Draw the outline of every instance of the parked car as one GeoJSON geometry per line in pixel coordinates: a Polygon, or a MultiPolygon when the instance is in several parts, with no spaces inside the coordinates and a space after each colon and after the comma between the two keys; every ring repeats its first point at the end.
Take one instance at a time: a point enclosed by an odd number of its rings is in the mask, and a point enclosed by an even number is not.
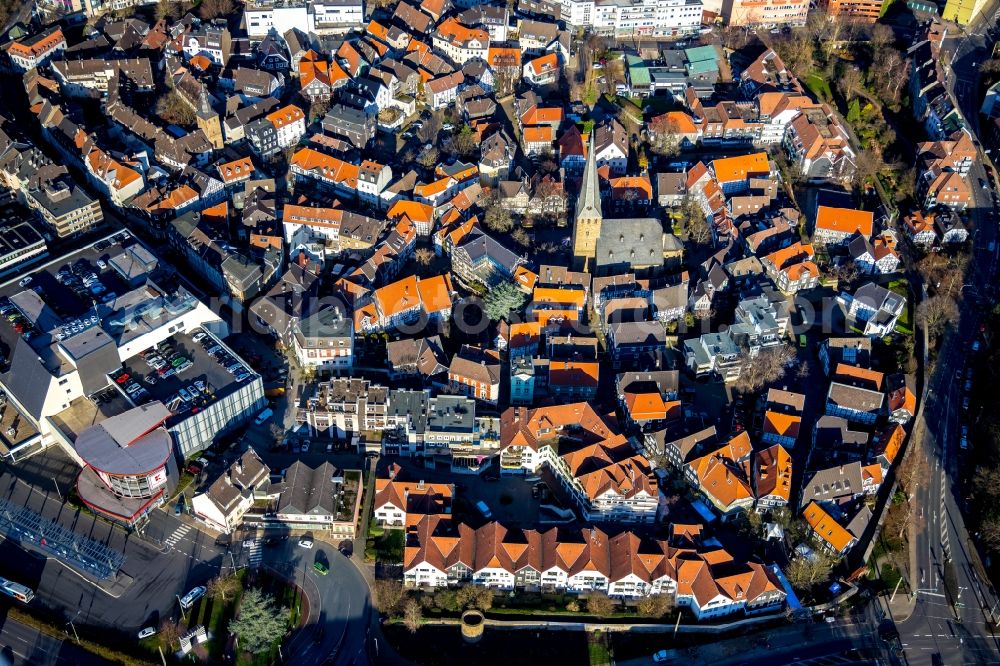
{"type": "Polygon", "coordinates": [[[189,608],[199,599],[205,594],[207,590],[204,586],[197,586],[191,590],[180,599],[181,606],[185,609],[189,608]]]}
{"type": "Polygon", "coordinates": [[[142,640],[148,638],[157,634],[157,629],[154,627],[146,627],[139,631],[137,635],[138,640],[142,640]]]}
{"type": "Polygon", "coordinates": [[[303,537],[299,539],[298,544],[301,547],[307,549],[312,549],[314,545],[313,539],[309,537],[303,537]]]}
{"type": "Polygon", "coordinates": [[[124,384],[130,379],[130,375],[127,373],[122,373],[115,379],[116,383],[120,384],[124,384]]]}
{"type": "Polygon", "coordinates": [[[667,650],[660,650],[654,654],[652,658],[655,663],[662,663],[668,661],[668,654],[667,650]]]}

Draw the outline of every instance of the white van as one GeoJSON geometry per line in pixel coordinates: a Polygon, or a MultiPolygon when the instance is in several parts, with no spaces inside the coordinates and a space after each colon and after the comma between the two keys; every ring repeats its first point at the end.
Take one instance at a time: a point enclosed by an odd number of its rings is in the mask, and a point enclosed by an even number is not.
{"type": "Polygon", "coordinates": [[[270,407],[266,408],[256,417],[255,422],[256,425],[261,425],[273,416],[273,411],[270,407]]]}

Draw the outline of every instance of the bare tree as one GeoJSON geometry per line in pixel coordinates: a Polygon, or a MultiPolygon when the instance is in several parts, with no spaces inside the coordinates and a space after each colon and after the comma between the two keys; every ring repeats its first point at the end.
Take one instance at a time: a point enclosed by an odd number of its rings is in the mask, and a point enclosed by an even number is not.
{"type": "Polygon", "coordinates": [[[743,351],[740,357],[742,365],[739,377],[734,384],[734,388],[741,393],[755,393],[768,385],[781,379],[787,370],[795,362],[795,352],[793,348],[785,343],[781,345],[762,349],[755,355],[751,355],[749,351],[743,351]]]}
{"type": "Polygon", "coordinates": [[[608,616],[614,611],[616,604],[607,594],[596,592],[592,592],[587,596],[586,603],[587,613],[597,616],[608,616]]]}
{"type": "Polygon", "coordinates": [[[434,251],[428,248],[418,248],[414,255],[415,259],[420,266],[426,268],[433,262],[436,257],[434,251]]]}
{"type": "Polygon", "coordinates": [[[530,246],[532,242],[528,233],[521,227],[519,226],[511,232],[511,239],[520,246],[526,248],[530,246]]]}
{"type": "Polygon", "coordinates": [[[916,310],[916,321],[927,330],[928,335],[933,338],[940,336],[944,331],[948,323],[958,318],[958,307],[954,298],[945,294],[938,294],[922,300],[916,310]]]}
{"type": "Polygon", "coordinates": [[[416,633],[419,629],[423,620],[422,608],[419,602],[412,598],[407,600],[404,606],[403,617],[403,625],[412,633],[416,633]]]}
{"type": "Polygon", "coordinates": [[[438,163],[440,154],[437,148],[432,146],[421,153],[418,159],[418,163],[422,166],[428,169],[434,168],[438,163]]]}
{"type": "Polygon", "coordinates": [[[405,591],[401,582],[394,580],[387,580],[379,579],[375,581],[373,588],[373,603],[376,609],[384,615],[391,615],[399,610],[401,604],[405,596],[405,591]]]}
{"type": "Polygon", "coordinates": [[[237,595],[242,588],[239,578],[234,575],[224,576],[220,575],[210,580],[208,584],[208,593],[211,598],[225,602],[237,595]]]}
{"type": "Polygon", "coordinates": [[[202,18],[207,19],[213,19],[217,17],[223,17],[231,14],[234,10],[234,5],[233,0],[202,0],[199,9],[202,18]]]}
{"type": "Polygon", "coordinates": [[[792,561],[785,573],[790,583],[797,589],[806,590],[819,582],[825,581],[829,576],[836,561],[827,554],[816,550],[811,558],[799,557],[792,561]]]}
{"type": "Polygon", "coordinates": [[[156,108],[156,112],[159,117],[167,123],[182,126],[189,126],[194,124],[195,120],[195,112],[189,105],[182,100],[176,91],[172,90],[158,98],[156,108]]]}
{"type": "Polygon", "coordinates": [[[851,64],[845,64],[842,68],[837,84],[841,93],[848,101],[856,96],[864,90],[863,77],[861,71],[855,66],[851,64]]]}
{"type": "Polygon", "coordinates": [[[699,204],[692,197],[688,196],[685,199],[681,209],[684,233],[688,241],[697,245],[705,245],[712,241],[712,237],[711,230],[704,212],[699,204]]]}
{"type": "Polygon", "coordinates": [[[495,197],[491,197],[490,201],[486,205],[486,209],[484,217],[484,224],[491,230],[495,232],[505,233],[511,231],[514,227],[514,222],[509,210],[500,204],[499,199],[495,197]]]}
{"type": "Polygon", "coordinates": [[[174,650],[174,645],[178,643],[180,633],[177,624],[169,619],[165,619],[161,624],[158,631],[158,638],[161,645],[168,653],[174,650]]]}
{"type": "Polygon", "coordinates": [[[672,598],[668,595],[662,594],[658,594],[640,598],[636,607],[639,614],[646,617],[652,617],[657,618],[662,617],[672,610],[673,606],[672,598]]]}
{"type": "Polygon", "coordinates": [[[886,47],[891,47],[895,40],[895,36],[894,32],[890,26],[885,24],[877,24],[872,27],[870,38],[870,44],[873,54],[877,54],[880,50],[896,50],[886,47]]]}
{"type": "Polygon", "coordinates": [[[665,156],[677,155],[680,151],[683,139],[678,122],[667,114],[663,114],[652,119],[649,124],[647,132],[650,148],[654,153],[665,156]]]}

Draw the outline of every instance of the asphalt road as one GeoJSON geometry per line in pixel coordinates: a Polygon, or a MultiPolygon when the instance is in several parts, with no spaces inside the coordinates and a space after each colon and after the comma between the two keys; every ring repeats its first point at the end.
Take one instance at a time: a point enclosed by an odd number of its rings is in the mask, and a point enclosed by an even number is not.
{"type": "MultiPolygon", "coordinates": [[[[156,510],[142,536],[127,533],[63,503],[52,484],[35,485],[18,478],[19,467],[9,468],[0,476],[0,496],[25,506],[84,535],[126,553],[126,559],[120,573],[121,583],[113,596],[72,569],[8,541],[0,543],[0,573],[36,589],[36,604],[59,610],[79,624],[115,629],[130,637],[143,626],[158,626],[164,618],[176,617],[179,611],[176,597],[226,571],[251,564],[266,567],[293,577],[302,587],[310,603],[305,627],[291,638],[284,657],[296,664],[365,664],[372,616],[367,584],[355,565],[333,548],[317,541],[314,550],[300,548],[292,537],[278,547],[259,547],[257,557],[239,541],[231,550],[215,545],[214,539],[174,517],[170,511],[156,510]],[[329,574],[321,577],[312,567],[318,557],[330,566],[329,574]]],[[[31,460],[60,477],[59,461],[46,453],[31,460]]],[[[35,648],[56,654],[54,646],[35,640],[35,648]]],[[[32,660],[28,663],[64,663],[32,660]]],[[[35,639],[24,636],[22,642],[35,639]]]]}
{"type": "MultiPolygon", "coordinates": [[[[827,666],[845,663],[860,664],[869,663],[894,664],[898,663],[887,645],[877,637],[878,618],[873,606],[880,600],[873,600],[852,615],[838,618],[833,623],[819,622],[798,623],[745,636],[724,639],[689,648],[669,651],[666,663],[675,666],[694,664],[710,664],[714,666],[777,666],[785,664],[813,664],[827,666]]],[[[615,661],[621,666],[641,666],[654,663],[651,655],[645,658],[615,661]]],[[[671,643],[670,636],[663,636],[663,645],[668,650],[671,643]]]]}
{"type": "Polygon", "coordinates": [[[0,651],[13,661],[16,666],[24,665],[37,666],[102,666],[109,663],[75,646],[71,641],[58,639],[41,633],[36,629],[8,618],[0,626],[0,651]]]}
{"type": "MultiPolygon", "coordinates": [[[[979,575],[978,559],[963,520],[962,511],[960,428],[969,418],[962,406],[967,369],[975,369],[975,356],[970,347],[982,320],[977,307],[983,286],[992,284],[998,257],[988,247],[997,240],[993,194],[978,185],[988,179],[981,159],[976,161],[969,178],[976,199],[972,215],[974,226],[972,262],[965,281],[959,319],[943,341],[934,374],[930,380],[922,417],[925,434],[919,454],[926,456],[925,482],[919,485],[915,498],[917,527],[916,552],[917,570],[912,573],[917,596],[914,613],[898,627],[909,664],[972,664],[1000,662],[1000,645],[987,621],[998,600],[991,585],[979,575]]],[[[968,27],[965,34],[949,38],[944,48],[953,69],[949,80],[961,109],[974,131],[978,124],[978,68],[993,47],[984,36],[988,21],[994,22],[997,10],[995,1],[983,13],[979,21],[968,27]]]]}

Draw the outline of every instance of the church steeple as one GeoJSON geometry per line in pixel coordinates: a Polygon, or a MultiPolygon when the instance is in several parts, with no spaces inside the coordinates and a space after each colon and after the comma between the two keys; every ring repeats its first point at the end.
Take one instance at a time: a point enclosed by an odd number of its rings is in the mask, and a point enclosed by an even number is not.
{"type": "Polygon", "coordinates": [[[601,206],[600,188],[597,171],[593,129],[589,137],[587,158],[576,205],[573,235],[574,260],[578,269],[585,270],[589,268],[589,264],[596,254],[596,244],[601,228],[603,218],[601,206]]]}

